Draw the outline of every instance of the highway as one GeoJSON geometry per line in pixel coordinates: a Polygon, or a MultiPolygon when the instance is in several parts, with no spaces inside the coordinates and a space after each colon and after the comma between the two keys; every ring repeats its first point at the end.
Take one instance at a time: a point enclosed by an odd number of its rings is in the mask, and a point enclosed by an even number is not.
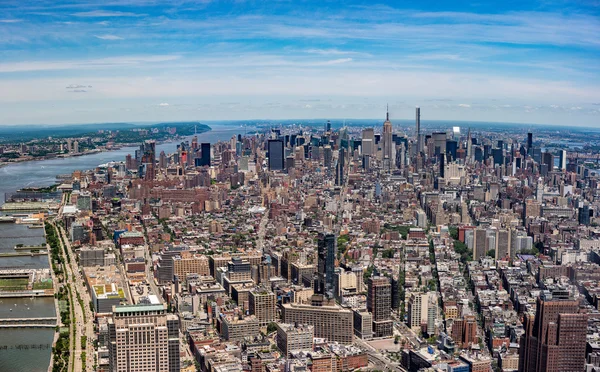
{"type": "MultiPolygon", "coordinates": [[[[69,259],[66,265],[67,281],[71,288],[75,322],[75,331],[74,350],[71,351],[74,358],[73,364],[74,371],[83,371],[82,359],[81,356],[83,351],[86,351],[86,371],[92,371],[94,362],[94,353],[93,342],[95,335],[93,325],[94,314],[90,306],[91,299],[75,257],[76,253],[72,249],[67,235],[62,227],[51,220],[51,223],[59,233],[62,238],[58,240],[63,251],[63,257],[67,257],[64,251],[69,251],[69,259]],[[87,343],[84,350],[81,344],[81,336],[87,336],[87,343]],[[83,304],[83,310],[79,302],[77,294],[79,294],[83,304]]],[[[62,206],[59,212],[59,217],[62,213],[62,206]]]]}

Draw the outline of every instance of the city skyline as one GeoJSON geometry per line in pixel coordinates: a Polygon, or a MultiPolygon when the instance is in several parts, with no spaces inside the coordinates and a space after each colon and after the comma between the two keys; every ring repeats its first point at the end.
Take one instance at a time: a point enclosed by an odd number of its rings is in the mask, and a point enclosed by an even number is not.
{"type": "Polygon", "coordinates": [[[600,41],[600,25],[595,4],[529,1],[516,4],[415,3],[399,8],[390,2],[373,5],[357,0],[345,6],[283,3],[259,5],[247,3],[184,2],[165,7],[149,1],[103,2],[60,1],[24,5],[11,0],[1,5],[0,109],[4,112],[0,124],[47,124],[163,120],[210,120],[350,118],[360,119],[379,118],[385,103],[389,101],[391,118],[410,119],[415,106],[423,108],[423,120],[451,120],[557,124],[567,126],[596,125],[600,114],[598,56],[600,41]]]}

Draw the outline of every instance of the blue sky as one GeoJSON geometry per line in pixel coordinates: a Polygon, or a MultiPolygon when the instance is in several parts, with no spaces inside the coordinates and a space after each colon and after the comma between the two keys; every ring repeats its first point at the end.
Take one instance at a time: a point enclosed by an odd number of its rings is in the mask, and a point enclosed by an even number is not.
{"type": "Polygon", "coordinates": [[[2,0],[0,10],[0,124],[73,123],[132,121],[321,118],[382,118],[388,102],[392,119],[412,118],[416,104],[421,107],[423,120],[436,119],[600,126],[600,1],[431,1],[405,2],[343,1],[160,1],[156,0],[44,1],[2,0]]]}

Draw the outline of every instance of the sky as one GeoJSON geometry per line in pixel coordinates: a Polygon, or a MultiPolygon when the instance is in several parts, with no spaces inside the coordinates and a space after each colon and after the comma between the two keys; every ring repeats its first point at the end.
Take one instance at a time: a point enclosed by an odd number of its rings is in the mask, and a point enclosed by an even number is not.
{"type": "Polygon", "coordinates": [[[600,127],[600,0],[438,1],[253,1],[117,0],[89,1],[42,0],[38,1],[4,0],[0,2],[0,124],[40,124],[200,120],[292,119],[337,118],[384,119],[386,103],[392,120],[414,118],[414,106],[420,106],[422,120],[490,121],[600,127]]]}

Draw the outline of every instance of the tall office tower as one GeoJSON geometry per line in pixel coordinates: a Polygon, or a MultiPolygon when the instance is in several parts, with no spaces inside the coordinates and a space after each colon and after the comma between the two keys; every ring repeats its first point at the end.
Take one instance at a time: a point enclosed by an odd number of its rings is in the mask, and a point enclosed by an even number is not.
{"type": "Polygon", "coordinates": [[[117,372],[142,371],[147,372],[180,372],[179,328],[179,321],[176,315],[168,314],[166,304],[139,305],[114,306],[112,316],[108,319],[109,349],[109,355],[110,371],[117,372]]]}
{"type": "Polygon", "coordinates": [[[477,261],[478,260],[486,255],[487,251],[486,252],[487,244],[487,233],[485,229],[481,228],[477,228],[474,233],[473,252],[473,260],[477,261]]]}
{"type": "Polygon", "coordinates": [[[442,153],[440,154],[439,155],[439,172],[440,178],[445,178],[445,172],[446,158],[446,154],[442,153]]]}
{"type": "Polygon", "coordinates": [[[456,140],[447,140],[446,143],[446,154],[451,157],[451,160],[447,159],[448,161],[452,161],[456,160],[457,157],[458,143],[456,140]]]}
{"type": "Polygon", "coordinates": [[[367,306],[367,310],[372,313],[373,325],[373,331],[374,337],[387,337],[392,335],[393,331],[393,322],[391,319],[391,307],[392,301],[391,284],[389,279],[385,277],[372,277],[368,279],[367,306]]]}
{"type": "Polygon", "coordinates": [[[472,141],[470,128],[469,127],[467,137],[466,150],[467,162],[469,162],[473,160],[472,158],[473,156],[472,145],[472,141]]]}
{"type": "Polygon", "coordinates": [[[531,132],[530,131],[527,135],[527,152],[531,157],[531,150],[533,146],[533,136],[531,132]]]}
{"type": "Polygon", "coordinates": [[[512,246],[511,241],[512,235],[510,230],[506,229],[501,229],[497,231],[495,251],[495,259],[498,260],[507,258],[515,256],[511,252],[511,248],[512,246]]]}
{"type": "Polygon", "coordinates": [[[277,301],[274,293],[268,289],[264,288],[259,288],[249,292],[249,308],[250,314],[255,315],[261,326],[265,326],[276,320],[276,305],[277,301]]]}
{"type": "Polygon", "coordinates": [[[584,204],[583,206],[578,209],[578,220],[579,224],[587,226],[591,225],[590,224],[590,211],[589,204],[584,204]]]}
{"type": "Polygon", "coordinates": [[[334,288],[334,277],[335,261],[337,253],[337,247],[336,236],[333,234],[328,234],[320,233],[318,237],[318,259],[317,266],[318,272],[318,277],[315,290],[316,293],[325,294],[333,298],[334,288]]]}
{"type": "MultiPolygon", "coordinates": [[[[392,138],[392,124],[389,119],[389,110],[386,113],[386,120],[383,125],[383,155],[382,159],[385,163],[385,159],[388,159],[388,162],[391,163],[392,161],[392,149],[393,145],[392,138]]],[[[393,164],[388,164],[388,167],[392,167],[393,164]]]]}
{"type": "Polygon", "coordinates": [[[323,153],[324,167],[329,168],[331,168],[333,163],[333,153],[331,148],[332,147],[328,145],[324,147],[323,148],[323,153]]]}
{"type": "Polygon", "coordinates": [[[201,166],[210,166],[211,164],[211,156],[210,151],[211,153],[211,147],[210,143],[202,143],[200,147],[201,155],[200,167],[201,166]]]}
{"type": "Polygon", "coordinates": [[[345,161],[346,156],[345,155],[346,151],[344,148],[340,148],[339,153],[336,171],[336,185],[340,186],[344,184],[345,172],[345,161]]]}
{"type": "MultiPolygon", "coordinates": [[[[73,152],[75,153],[79,153],[79,143],[77,140],[73,142],[73,152]]],[[[24,152],[26,152],[25,150],[24,152]]]]}
{"type": "Polygon", "coordinates": [[[437,154],[445,153],[446,149],[446,145],[447,135],[445,132],[434,132],[436,133],[432,133],[432,137],[434,144],[434,155],[439,155],[437,154]]]}
{"type": "Polygon", "coordinates": [[[163,151],[162,150],[159,156],[159,168],[163,169],[167,168],[168,164],[166,153],[163,151]]]}
{"type": "Polygon", "coordinates": [[[282,140],[268,140],[268,154],[269,152],[268,160],[268,164],[269,170],[284,170],[284,148],[282,140]]]}
{"type": "Polygon", "coordinates": [[[141,158],[141,162],[144,168],[144,178],[147,180],[153,180],[156,174],[155,170],[156,156],[155,152],[156,150],[156,142],[152,140],[145,140],[140,147],[141,158]]]}
{"type": "Polygon", "coordinates": [[[537,300],[536,312],[535,317],[525,315],[524,324],[525,333],[521,336],[519,358],[519,371],[526,372],[536,372],[583,371],[585,362],[587,323],[587,314],[579,314],[579,301],[573,299],[568,290],[553,290],[552,292],[545,290],[537,300]]]}
{"type": "Polygon", "coordinates": [[[325,124],[325,132],[330,132],[331,130],[331,123],[329,119],[325,124]]]}
{"type": "Polygon", "coordinates": [[[417,144],[416,149],[416,153],[418,154],[422,151],[421,144],[420,124],[420,107],[416,107],[416,142],[417,144]]]}
{"type": "Polygon", "coordinates": [[[561,170],[566,170],[567,164],[567,151],[565,150],[560,150],[560,163],[559,165],[561,170]]]}
{"type": "Polygon", "coordinates": [[[364,155],[368,155],[370,156],[374,155],[375,151],[375,140],[374,129],[372,128],[365,128],[362,132],[362,151],[364,155]]]}
{"type": "Polygon", "coordinates": [[[413,331],[417,332],[421,329],[423,325],[427,323],[428,317],[429,293],[411,293],[408,304],[408,325],[413,331]]]}
{"type": "Polygon", "coordinates": [[[549,171],[552,171],[554,166],[554,155],[550,152],[544,152],[542,156],[542,163],[547,165],[549,171]]]}

